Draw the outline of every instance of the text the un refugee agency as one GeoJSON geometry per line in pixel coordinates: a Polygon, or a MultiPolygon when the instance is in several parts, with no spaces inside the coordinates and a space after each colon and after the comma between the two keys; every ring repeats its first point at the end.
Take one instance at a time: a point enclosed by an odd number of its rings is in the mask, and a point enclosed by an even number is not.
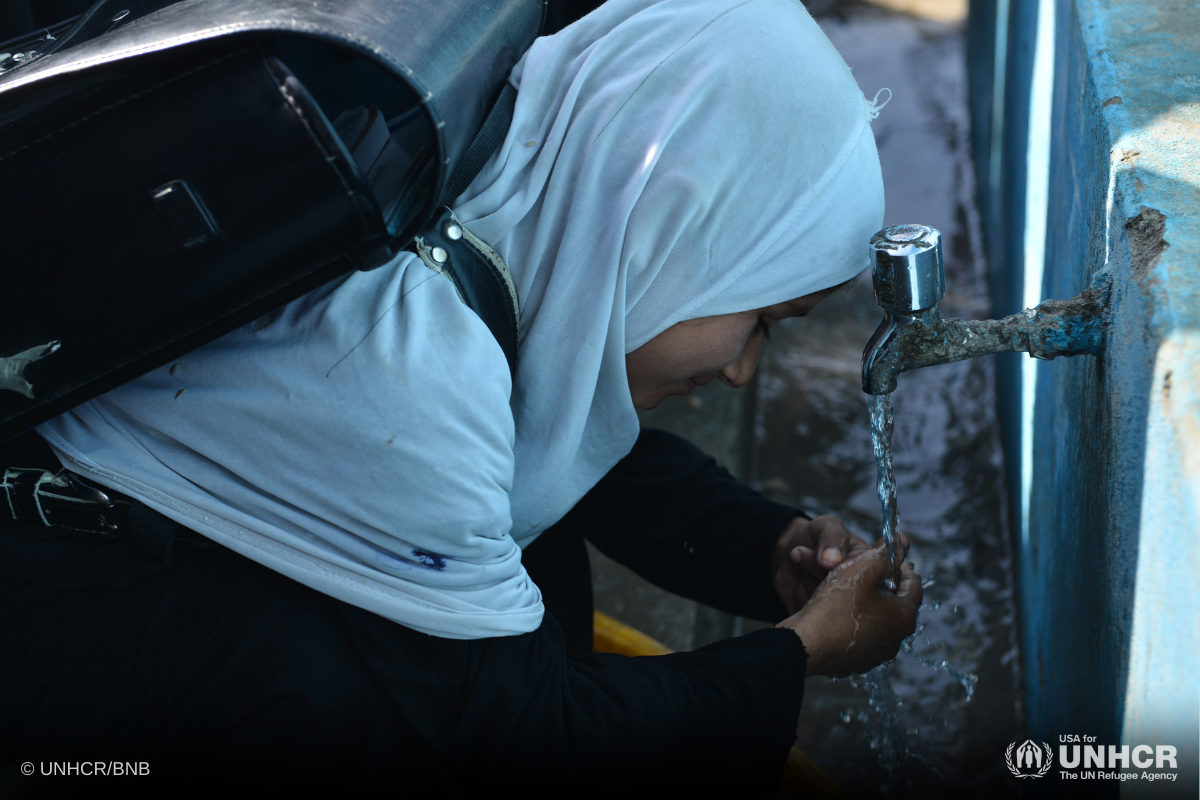
{"type": "Polygon", "coordinates": [[[1149,743],[1117,745],[1097,742],[1097,737],[1088,735],[1065,734],[1058,736],[1058,775],[1060,779],[1072,780],[1161,781],[1174,782],[1178,776],[1177,747],[1171,744],[1149,743]]]}

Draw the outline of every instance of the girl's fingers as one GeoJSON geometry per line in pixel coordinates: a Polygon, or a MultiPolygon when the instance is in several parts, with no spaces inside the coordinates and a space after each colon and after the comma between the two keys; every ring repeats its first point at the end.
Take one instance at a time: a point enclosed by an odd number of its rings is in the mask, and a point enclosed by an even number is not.
{"type": "Polygon", "coordinates": [[[854,560],[851,564],[856,566],[863,576],[865,584],[870,585],[882,582],[891,573],[891,567],[884,548],[877,546],[863,556],[854,560]]]}
{"type": "Polygon", "coordinates": [[[844,559],[847,548],[837,547],[826,548],[821,551],[820,560],[821,566],[827,569],[832,569],[839,565],[844,559]]]}
{"type": "Polygon", "coordinates": [[[853,552],[865,548],[865,543],[849,532],[839,518],[826,516],[813,521],[812,526],[816,535],[816,550],[819,554],[820,565],[826,570],[831,570],[843,562],[853,552]]]}
{"type": "MultiPolygon", "coordinates": [[[[907,537],[901,531],[897,536],[897,543],[901,561],[906,558],[909,552],[910,543],[907,537]]],[[[886,540],[881,536],[875,543],[871,549],[877,548],[886,549],[886,540]]]]}
{"type": "Polygon", "coordinates": [[[826,572],[819,564],[817,554],[812,548],[805,546],[797,546],[790,552],[790,560],[792,564],[791,572],[810,590],[823,578],[826,572]]]}
{"type": "Polygon", "coordinates": [[[915,572],[915,568],[911,562],[904,562],[901,569],[901,576],[896,593],[897,597],[906,597],[916,607],[920,605],[923,595],[923,589],[919,575],[915,572]]]}

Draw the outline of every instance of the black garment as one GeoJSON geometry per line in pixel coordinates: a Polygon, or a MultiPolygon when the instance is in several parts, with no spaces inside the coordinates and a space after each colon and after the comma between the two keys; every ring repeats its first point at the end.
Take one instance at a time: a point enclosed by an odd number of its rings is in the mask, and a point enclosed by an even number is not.
{"type": "Polygon", "coordinates": [[[462,796],[514,786],[527,793],[584,795],[650,785],[662,791],[726,797],[761,794],[776,787],[792,740],[802,695],[805,653],[793,632],[771,629],[682,654],[642,659],[582,652],[591,635],[590,583],[581,533],[647,576],[682,574],[663,583],[736,612],[779,617],[784,612],[769,591],[766,553],[794,511],[768,502],[741,486],[682,439],[646,431],[634,451],[528,553],[527,568],[544,591],[549,611],[541,628],[526,635],[467,641],[429,637],[317,592],[218,546],[194,551],[166,566],[124,543],[98,541],[86,534],[0,528],[0,763],[78,759],[149,760],[159,777],[173,766],[186,768],[186,779],[226,776],[236,762],[270,785],[328,775],[342,783],[381,778],[408,796],[462,796]]]}
{"type": "Polygon", "coordinates": [[[686,440],[663,431],[643,430],[633,449],[559,524],[575,525],[601,551],[662,588],[734,614],[774,622],[788,615],[774,590],[769,565],[771,551],[786,525],[801,512],[794,508],[771,502],[733,478],[725,469],[686,440]]]}
{"type": "Polygon", "coordinates": [[[551,0],[548,6],[542,32],[542,35],[550,35],[556,33],[568,25],[576,21],[602,5],[602,0],[551,0]]]}

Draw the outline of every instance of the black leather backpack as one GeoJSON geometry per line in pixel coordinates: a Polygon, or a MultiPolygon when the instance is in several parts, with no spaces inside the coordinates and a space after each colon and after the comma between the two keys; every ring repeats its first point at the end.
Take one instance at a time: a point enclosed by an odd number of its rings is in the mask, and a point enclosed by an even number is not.
{"type": "MultiPolygon", "coordinates": [[[[99,0],[65,33],[47,35],[26,52],[0,54],[0,442],[201,345],[350,270],[375,268],[428,231],[430,249],[457,243],[443,204],[476,173],[507,127],[513,90],[497,105],[510,70],[538,33],[545,8],[542,0],[99,0]]],[[[516,354],[512,319],[488,320],[485,298],[472,305],[495,332],[508,325],[510,365],[516,354]]],[[[470,305],[471,280],[455,280],[470,305]]]]}

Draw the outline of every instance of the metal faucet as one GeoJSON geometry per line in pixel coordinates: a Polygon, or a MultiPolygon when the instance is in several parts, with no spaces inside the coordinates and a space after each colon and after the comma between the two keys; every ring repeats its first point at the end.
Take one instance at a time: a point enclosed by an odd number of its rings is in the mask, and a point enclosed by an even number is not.
{"type": "Polygon", "coordinates": [[[1001,319],[979,321],[941,318],[937,306],[946,291],[940,234],[936,229],[921,225],[897,225],[881,230],[871,238],[872,267],[875,298],[886,314],[864,350],[862,365],[862,389],[869,395],[889,394],[896,389],[898,375],[906,371],[999,352],[1027,352],[1033,357],[1048,360],[1058,357],[1100,353],[1103,349],[1108,289],[1104,280],[1094,280],[1091,287],[1069,301],[1047,300],[1035,307],[1001,319]]]}

